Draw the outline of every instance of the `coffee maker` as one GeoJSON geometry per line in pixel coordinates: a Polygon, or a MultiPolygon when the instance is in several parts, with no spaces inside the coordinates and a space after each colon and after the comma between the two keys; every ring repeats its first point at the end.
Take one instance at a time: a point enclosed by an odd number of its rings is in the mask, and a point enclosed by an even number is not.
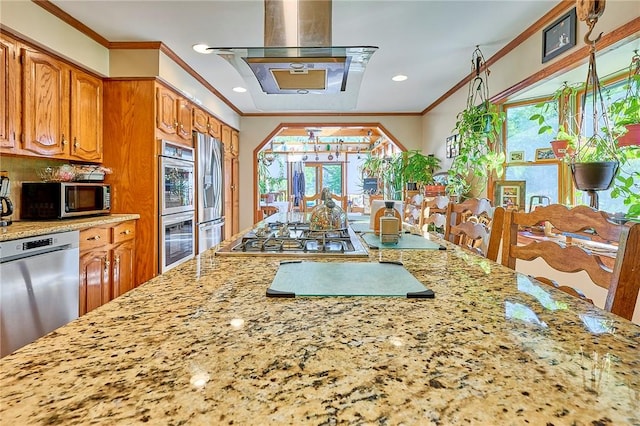
{"type": "Polygon", "coordinates": [[[6,226],[10,225],[13,221],[9,218],[13,213],[13,205],[10,199],[10,180],[6,171],[0,171],[0,226],[6,226]]]}

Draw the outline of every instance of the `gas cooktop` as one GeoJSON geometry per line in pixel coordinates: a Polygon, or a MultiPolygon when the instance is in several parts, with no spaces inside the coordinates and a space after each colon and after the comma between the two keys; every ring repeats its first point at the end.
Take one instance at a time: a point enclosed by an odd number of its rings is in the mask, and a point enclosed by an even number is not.
{"type": "Polygon", "coordinates": [[[309,224],[304,222],[276,222],[268,223],[264,222],[243,236],[217,251],[215,255],[247,255],[270,256],[331,256],[368,257],[368,251],[350,227],[343,229],[324,231],[309,230],[309,224]]]}

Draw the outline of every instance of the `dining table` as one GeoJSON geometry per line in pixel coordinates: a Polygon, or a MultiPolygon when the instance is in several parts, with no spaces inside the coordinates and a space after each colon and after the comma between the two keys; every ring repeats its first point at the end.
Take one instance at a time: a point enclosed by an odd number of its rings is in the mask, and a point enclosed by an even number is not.
{"type": "MultiPolygon", "coordinates": [[[[262,425],[272,424],[321,425],[456,425],[636,425],[640,424],[640,326],[427,233],[439,249],[403,249],[381,246],[362,258],[316,257],[313,262],[390,262],[401,266],[434,294],[433,298],[362,296],[269,298],[265,295],[283,263],[301,261],[293,256],[216,256],[216,246],[0,360],[0,418],[3,424],[75,424],[262,425]]],[[[366,283],[370,276],[335,275],[333,279],[346,288],[355,282],[366,283]]]]}

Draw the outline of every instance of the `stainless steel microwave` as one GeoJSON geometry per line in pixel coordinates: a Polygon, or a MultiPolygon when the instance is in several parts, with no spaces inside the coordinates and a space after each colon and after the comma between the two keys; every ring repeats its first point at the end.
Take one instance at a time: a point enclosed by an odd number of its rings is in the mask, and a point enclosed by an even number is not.
{"type": "Polygon", "coordinates": [[[23,182],[22,186],[20,210],[22,219],[58,219],[74,217],[109,214],[111,210],[111,190],[110,185],[101,183],[55,182],[23,182]]]}

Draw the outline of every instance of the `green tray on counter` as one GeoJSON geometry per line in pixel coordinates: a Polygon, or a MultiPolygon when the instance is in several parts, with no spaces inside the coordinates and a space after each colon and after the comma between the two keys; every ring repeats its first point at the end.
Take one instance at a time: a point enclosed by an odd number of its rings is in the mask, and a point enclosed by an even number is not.
{"type": "Polygon", "coordinates": [[[334,296],[379,296],[417,298],[434,298],[434,292],[427,288],[419,281],[399,262],[381,262],[377,263],[361,262],[319,262],[297,261],[282,261],[272,283],[267,290],[267,297],[334,296]]]}
{"type": "Polygon", "coordinates": [[[402,234],[397,244],[393,243],[381,243],[380,236],[376,235],[373,233],[365,233],[360,236],[371,249],[413,249],[436,250],[445,250],[446,248],[439,244],[418,235],[408,234],[402,234]]]}

